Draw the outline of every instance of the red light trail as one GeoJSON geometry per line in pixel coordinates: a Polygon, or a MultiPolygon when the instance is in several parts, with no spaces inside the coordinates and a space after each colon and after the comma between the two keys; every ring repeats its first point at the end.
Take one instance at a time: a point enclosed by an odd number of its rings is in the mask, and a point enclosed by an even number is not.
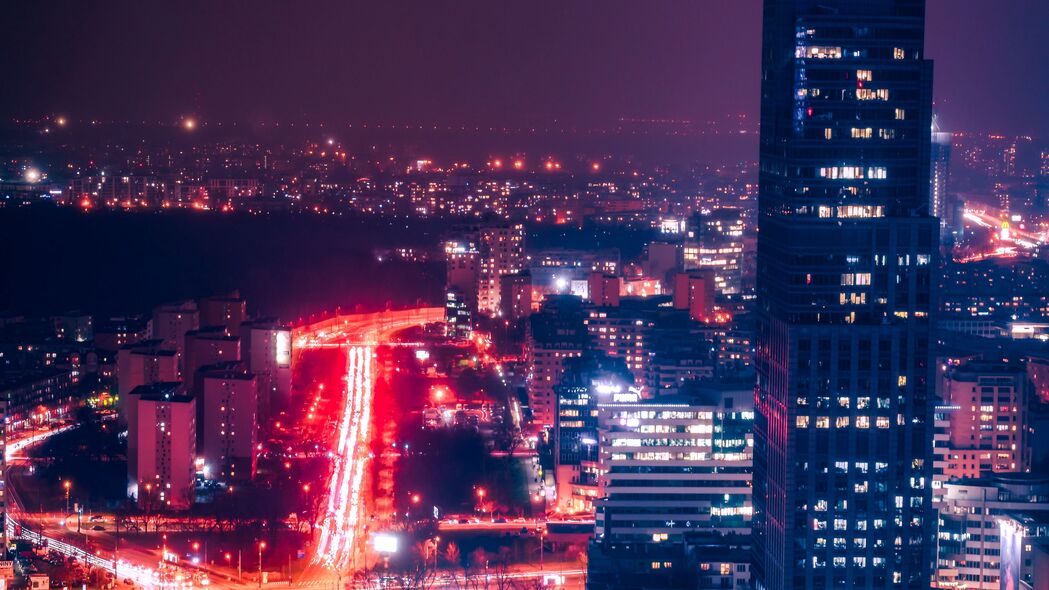
{"type": "Polygon", "coordinates": [[[331,567],[341,570],[355,562],[355,553],[361,549],[362,508],[364,504],[364,486],[369,454],[368,448],[373,390],[372,373],[372,348],[368,346],[355,346],[348,349],[346,399],[344,411],[339,427],[334,472],[328,487],[327,514],[323,521],[315,560],[331,567]]]}
{"type": "Polygon", "coordinates": [[[341,572],[365,566],[366,560],[366,513],[372,500],[369,496],[371,485],[369,470],[374,390],[374,347],[388,342],[394,333],[412,327],[443,320],[444,308],[419,308],[399,311],[340,316],[298,329],[294,337],[299,351],[332,347],[344,348],[346,352],[345,394],[342,412],[332,447],[333,467],[331,478],[325,485],[326,497],[316,551],[312,557],[313,563],[341,572]]]}

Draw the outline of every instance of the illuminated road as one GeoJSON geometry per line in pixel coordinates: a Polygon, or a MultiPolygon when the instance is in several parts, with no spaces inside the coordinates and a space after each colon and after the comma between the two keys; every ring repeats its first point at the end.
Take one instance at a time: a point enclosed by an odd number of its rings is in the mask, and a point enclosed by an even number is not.
{"type": "Polygon", "coordinates": [[[353,565],[364,541],[362,515],[365,510],[364,486],[368,462],[373,388],[372,373],[372,346],[353,346],[348,349],[347,390],[345,405],[338,432],[333,474],[328,486],[327,509],[323,520],[315,560],[341,571],[353,565]]]}
{"type": "MultiPolygon", "coordinates": [[[[371,416],[374,392],[374,350],[376,346],[387,343],[394,334],[405,329],[443,320],[444,308],[421,308],[399,311],[341,316],[297,330],[294,336],[298,354],[317,348],[339,347],[346,350],[346,382],[343,408],[333,446],[333,472],[326,487],[325,514],[321,520],[320,532],[312,562],[341,574],[366,566],[366,518],[371,500],[367,493],[371,488],[369,478],[370,446],[372,431],[371,416]]],[[[308,572],[307,579],[314,577],[308,572]]]]}
{"type": "MultiPolygon", "coordinates": [[[[335,464],[331,479],[327,484],[326,512],[313,561],[318,567],[311,568],[295,581],[294,587],[336,587],[336,581],[351,583],[346,577],[354,567],[364,567],[366,543],[364,517],[367,512],[369,443],[373,395],[374,347],[389,341],[395,333],[409,328],[443,320],[444,308],[421,308],[400,311],[342,316],[295,330],[296,354],[315,348],[337,347],[346,349],[346,389],[342,415],[332,447],[335,464]]],[[[190,569],[168,565],[158,568],[159,556],[146,549],[122,549],[119,561],[91,553],[80,546],[82,534],[73,539],[66,529],[45,532],[49,515],[27,512],[12,486],[7,525],[9,535],[27,539],[115,574],[118,579],[131,579],[137,586],[157,588],[188,588],[210,584],[214,588],[244,588],[245,583],[212,578],[190,569]]],[[[42,430],[21,434],[8,440],[7,453],[11,470],[27,468],[22,451],[68,428],[42,430]]]]}
{"type": "Polygon", "coordinates": [[[461,518],[459,523],[454,519],[443,519],[438,524],[439,531],[518,531],[522,529],[534,530],[538,527],[545,527],[551,524],[594,526],[594,519],[550,520],[527,519],[519,518],[506,520],[502,522],[472,518],[461,518]]]}
{"type": "MultiPolygon", "coordinates": [[[[65,520],[67,515],[51,513],[34,513],[27,510],[15,486],[5,486],[9,499],[6,531],[9,537],[25,539],[37,545],[46,545],[48,549],[111,573],[119,580],[129,579],[137,586],[151,588],[187,588],[210,585],[205,573],[174,566],[155,567],[159,562],[158,557],[145,550],[124,550],[122,559],[109,558],[110,553],[90,552],[80,544],[84,537],[66,529],[65,520]],[[49,523],[53,525],[62,522],[56,530],[44,532],[49,523]]],[[[8,465],[7,477],[28,467],[28,461],[21,452],[46,440],[52,436],[73,429],[76,425],[67,425],[60,428],[13,433],[9,439],[6,450],[8,465]]],[[[225,587],[222,583],[211,587],[225,587]]]]}
{"type": "Polygon", "coordinates": [[[965,219],[979,226],[993,231],[1001,242],[1011,242],[1025,249],[1033,249],[1049,240],[1049,236],[1045,233],[1038,233],[1024,228],[1021,223],[1007,221],[996,216],[985,210],[967,208],[964,212],[965,219]]]}

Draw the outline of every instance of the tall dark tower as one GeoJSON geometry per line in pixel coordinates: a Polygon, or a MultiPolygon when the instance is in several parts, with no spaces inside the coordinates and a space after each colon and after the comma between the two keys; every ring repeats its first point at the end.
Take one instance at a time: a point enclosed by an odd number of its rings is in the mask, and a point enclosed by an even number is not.
{"type": "Polygon", "coordinates": [[[928,588],[937,523],[931,507],[934,311],[938,224],[929,211],[932,64],[923,56],[924,0],[764,0],[758,267],[758,310],[755,461],[754,484],[755,578],[758,588],[928,588]]]}

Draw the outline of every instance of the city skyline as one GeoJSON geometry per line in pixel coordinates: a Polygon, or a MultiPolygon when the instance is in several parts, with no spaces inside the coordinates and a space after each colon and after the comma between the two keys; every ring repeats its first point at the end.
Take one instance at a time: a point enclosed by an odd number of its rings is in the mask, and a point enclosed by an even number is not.
{"type": "Polygon", "coordinates": [[[18,4],[0,27],[12,87],[0,96],[0,525],[0,590],[389,590],[1049,590],[1049,129],[1044,105],[1049,3],[1030,0],[773,0],[571,3],[362,3],[142,4],[119,0],[103,4],[18,4]]]}
{"type": "MultiPolygon", "coordinates": [[[[699,123],[724,117],[758,117],[760,0],[739,2],[667,4],[603,3],[600,8],[554,2],[497,8],[479,2],[442,5],[391,6],[320,3],[306,10],[279,3],[254,3],[250,12],[231,5],[183,5],[162,8],[122,2],[100,6],[19,4],[3,26],[4,53],[14,57],[7,77],[40,90],[38,94],[11,93],[0,99],[4,111],[16,118],[61,115],[83,119],[177,120],[185,116],[250,125],[299,121],[437,125],[609,127],[621,119],[689,120],[699,123]],[[70,55],[60,50],[67,44],[78,48],[70,55]],[[123,91],[130,82],[137,91],[123,91]]],[[[928,55],[940,63],[933,95],[945,129],[1049,136],[1049,120],[1039,98],[1049,92],[1045,78],[1034,74],[1048,49],[1039,29],[1049,9],[1035,0],[1009,2],[932,0],[929,4],[928,55]],[[1025,90],[1009,91],[1022,79],[1025,90]]]]}

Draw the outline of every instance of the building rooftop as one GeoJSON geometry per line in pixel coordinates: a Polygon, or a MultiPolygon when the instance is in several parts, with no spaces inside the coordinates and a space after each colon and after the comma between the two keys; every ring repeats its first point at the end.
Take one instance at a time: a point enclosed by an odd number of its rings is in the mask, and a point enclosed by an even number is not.
{"type": "Polygon", "coordinates": [[[12,390],[27,386],[40,381],[64,376],[70,374],[69,370],[53,367],[47,368],[7,371],[0,377],[0,390],[12,390]]]}
{"type": "Polygon", "coordinates": [[[155,383],[137,386],[128,393],[132,395],[138,396],[140,400],[149,401],[169,401],[179,403],[183,403],[194,400],[192,396],[185,392],[184,384],[181,382],[159,382],[155,383]]]}

